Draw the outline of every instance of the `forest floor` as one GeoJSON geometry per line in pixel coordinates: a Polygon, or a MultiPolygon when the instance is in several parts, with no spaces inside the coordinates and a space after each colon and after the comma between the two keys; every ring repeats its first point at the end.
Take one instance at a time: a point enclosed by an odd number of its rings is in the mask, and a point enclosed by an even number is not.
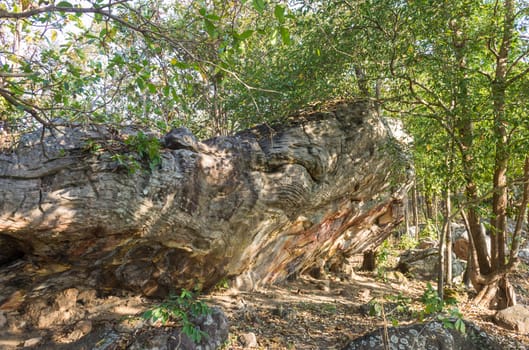
{"type": "MultiPolygon", "coordinates": [[[[223,349],[244,349],[245,339],[249,333],[255,334],[259,349],[341,349],[351,340],[384,326],[385,321],[389,327],[394,322],[402,325],[418,322],[417,315],[425,307],[420,299],[427,287],[427,282],[407,279],[400,274],[389,271],[383,277],[373,273],[358,273],[343,281],[336,277],[331,276],[324,280],[318,280],[304,276],[294,281],[253,292],[238,292],[229,290],[215,293],[211,296],[215,304],[220,304],[229,316],[231,327],[229,344],[223,349]],[[381,317],[369,316],[369,303],[372,299],[394,306],[386,316],[386,321],[381,317]]],[[[500,339],[504,349],[529,349],[529,336],[506,330],[495,325],[492,320],[495,311],[479,308],[472,304],[467,293],[462,290],[456,293],[459,309],[464,319],[474,323],[496,338],[500,339]]],[[[529,272],[521,271],[512,277],[512,282],[517,287],[519,303],[529,306],[529,272]]]]}
{"type": "MultiPolygon", "coordinates": [[[[427,287],[427,282],[407,278],[397,272],[380,270],[372,273],[357,272],[345,277],[329,275],[321,280],[302,275],[296,280],[250,292],[219,288],[203,298],[210,306],[220,306],[228,317],[230,324],[230,333],[228,341],[222,349],[229,350],[247,349],[254,339],[254,349],[341,349],[351,340],[393,322],[402,325],[417,322],[417,314],[425,308],[420,299],[427,287]],[[369,303],[372,299],[390,306],[384,318],[369,315],[369,303]]],[[[144,311],[154,306],[153,301],[131,294],[101,296],[78,285],[72,285],[77,272],[60,266],[33,268],[29,262],[21,261],[7,268],[0,268],[0,349],[93,349],[94,339],[99,339],[109,327],[124,335],[123,346],[115,349],[127,349],[126,344],[147,326],[139,316],[144,311]],[[140,328],[127,329],[125,321],[135,319],[140,328]]],[[[465,319],[474,322],[488,333],[501,339],[505,349],[529,349],[529,335],[523,335],[500,328],[492,322],[493,311],[478,308],[471,303],[467,291],[456,291],[458,307],[465,319]]],[[[516,287],[519,304],[529,305],[529,268],[523,264],[517,273],[511,276],[511,282],[516,287]]]]}

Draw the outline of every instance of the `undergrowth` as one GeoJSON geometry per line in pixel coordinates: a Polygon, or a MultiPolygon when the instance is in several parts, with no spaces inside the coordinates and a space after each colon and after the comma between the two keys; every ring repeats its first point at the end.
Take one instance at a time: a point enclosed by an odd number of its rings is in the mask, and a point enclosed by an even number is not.
{"type": "Polygon", "coordinates": [[[454,298],[443,300],[439,297],[437,292],[429,282],[426,289],[421,297],[422,308],[418,310],[413,310],[411,306],[412,302],[411,298],[405,296],[401,293],[394,295],[389,295],[384,297],[383,301],[374,299],[369,302],[369,314],[372,316],[381,317],[386,321],[390,321],[393,326],[399,325],[399,318],[410,316],[417,319],[418,321],[423,322],[427,320],[436,319],[442,323],[445,328],[455,329],[463,334],[466,334],[466,327],[463,320],[463,316],[457,307],[457,300],[454,298]]]}
{"type": "Polygon", "coordinates": [[[165,325],[169,322],[173,322],[182,326],[182,333],[188,336],[194,343],[199,343],[203,338],[209,336],[196,325],[192,321],[193,318],[210,314],[211,311],[207,304],[197,299],[195,294],[184,288],[180,295],[171,294],[166,300],[155,307],[148,310],[143,313],[142,317],[147,320],[155,324],[159,323],[165,325]]]}

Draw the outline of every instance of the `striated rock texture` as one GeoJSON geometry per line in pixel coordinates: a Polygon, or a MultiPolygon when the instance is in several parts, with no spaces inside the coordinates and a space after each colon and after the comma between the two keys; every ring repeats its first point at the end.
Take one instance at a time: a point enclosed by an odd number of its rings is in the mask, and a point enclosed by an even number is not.
{"type": "Polygon", "coordinates": [[[86,284],[105,289],[123,288],[155,296],[164,296],[173,288],[211,287],[224,277],[236,277],[240,288],[249,288],[280,281],[290,276],[318,266],[338,265],[348,256],[380,244],[402,219],[401,200],[410,181],[411,167],[399,141],[394,138],[390,129],[365,102],[336,102],[316,111],[306,111],[277,126],[262,125],[229,137],[220,137],[200,142],[191,134],[181,129],[162,140],[161,163],[151,168],[123,142],[124,136],[109,128],[99,126],[65,127],[25,135],[13,152],[0,154],[0,237],[11,244],[10,256],[28,255],[36,262],[57,261],[70,266],[86,284]],[[123,164],[137,158],[144,167],[132,173],[123,164]]]}

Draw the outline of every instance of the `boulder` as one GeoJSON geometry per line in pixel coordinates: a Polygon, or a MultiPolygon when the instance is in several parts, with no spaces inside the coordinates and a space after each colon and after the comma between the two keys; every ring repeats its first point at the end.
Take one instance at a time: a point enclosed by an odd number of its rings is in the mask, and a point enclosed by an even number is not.
{"type": "MultiPolygon", "coordinates": [[[[400,256],[396,269],[401,272],[412,276],[415,278],[425,280],[435,280],[437,277],[438,264],[439,260],[438,247],[433,248],[421,249],[413,249],[403,252],[400,256]]],[[[452,257],[452,275],[454,280],[461,280],[467,265],[465,261],[459,260],[453,252],[452,257]]]]}
{"type": "Polygon", "coordinates": [[[515,305],[499,311],[495,314],[494,319],[495,323],[502,327],[507,329],[516,331],[523,334],[529,334],[529,310],[526,306],[519,304],[515,305]]]}
{"type": "Polygon", "coordinates": [[[466,330],[465,334],[451,328],[444,327],[442,322],[434,321],[433,322],[416,324],[398,327],[391,327],[387,328],[386,346],[384,340],[384,329],[382,328],[354,340],[349,343],[343,350],[363,350],[376,349],[405,350],[468,350],[501,350],[502,348],[498,342],[479,328],[471,323],[465,322],[466,330]]]}
{"type": "Polygon", "coordinates": [[[469,237],[467,230],[465,226],[465,225],[453,222],[451,224],[452,240],[455,241],[458,239],[463,239],[468,241],[469,237]]]}
{"type": "Polygon", "coordinates": [[[417,248],[422,250],[427,249],[434,248],[438,246],[439,242],[436,240],[430,237],[426,237],[421,239],[420,240],[417,247],[417,248]]]}
{"type": "Polygon", "coordinates": [[[429,248],[427,249],[412,249],[404,252],[399,256],[399,260],[396,269],[405,274],[412,275],[414,278],[426,280],[432,280],[436,278],[438,259],[438,248],[429,248]]]}
{"type": "MultiPolygon", "coordinates": [[[[319,110],[306,110],[276,125],[261,125],[229,137],[220,137],[199,141],[185,128],[175,129],[161,140],[154,139],[149,145],[163,145],[156,156],[144,148],[145,142],[135,144],[111,128],[98,125],[59,126],[24,135],[13,152],[0,153],[0,236],[9,238],[13,248],[4,261],[8,262],[20,255],[19,247],[36,263],[56,262],[75,267],[81,283],[100,290],[126,289],[149,296],[164,297],[173,289],[201,287],[206,290],[215,286],[221,279],[233,277],[239,288],[251,289],[261,285],[274,283],[316,267],[338,265],[352,255],[380,244],[403,219],[402,200],[411,182],[412,168],[404,144],[394,137],[391,130],[366,101],[339,101],[325,105],[319,110]]],[[[143,138],[153,135],[145,130],[143,138]]]]}

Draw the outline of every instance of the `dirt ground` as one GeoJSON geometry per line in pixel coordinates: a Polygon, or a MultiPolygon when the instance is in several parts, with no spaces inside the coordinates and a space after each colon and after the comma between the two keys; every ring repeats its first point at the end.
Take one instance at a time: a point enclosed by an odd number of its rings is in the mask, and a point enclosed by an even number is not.
{"type": "MultiPolygon", "coordinates": [[[[227,290],[223,293],[215,293],[212,297],[215,303],[223,306],[231,321],[231,334],[229,344],[223,349],[244,349],[244,334],[255,333],[259,349],[341,349],[351,340],[383,326],[385,321],[389,325],[396,321],[400,325],[417,322],[417,314],[425,306],[419,301],[426,288],[426,282],[409,280],[397,273],[389,272],[382,278],[373,273],[357,273],[344,282],[333,276],[325,280],[315,280],[309,277],[302,277],[295,281],[250,293],[245,293],[227,290]],[[368,303],[373,299],[387,303],[389,311],[386,315],[386,321],[381,317],[369,316],[368,311],[368,303]],[[395,300],[402,300],[408,308],[407,312],[397,313],[395,300]]],[[[478,308],[469,301],[466,293],[462,291],[456,295],[459,301],[458,307],[466,319],[475,323],[488,332],[500,338],[505,349],[529,349],[529,336],[515,333],[498,327],[492,321],[493,311],[478,308]]],[[[520,272],[514,279],[523,295],[519,295],[520,303],[528,305],[527,293],[529,282],[529,272],[520,272]]]]}
{"type": "MultiPolygon", "coordinates": [[[[230,322],[230,333],[228,341],[222,349],[245,349],[253,343],[255,349],[341,349],[351,340],[386,324],[390,325],[394,322],[401,325],[417,321],[417,315],[425,306],[419,301],[426,288],[426,282],[406,278],[402,274],[390,271],[379,273],[357,273],[344,277],[330,275],[321,280],[302,275],[296,280],[250,292],[244,292],[228,288],[220,288],[202,298],[210,305],[220,306],[225,312],[230,322]],[[385,317],[370,316],[368,303],[373,300],[388,306],[385,317]]],[[[70,266],[56,265],[34,267],[29,261],[22,261],[0,270],[0,349],[94,349],[93,341],[111,329],[122,336],[112,349],[126,349],[131,340],[147,326],[140,316],[142,312],[153,306],[153,301],[134,295],[123,293],[100,294],[85,286],[77,285],[80,273],[70,266]]],[[[493,311],[476,308],[469,300],[467,291],[459,290],[454,293],[459,302],[458,307],[466,319],[474,322],[491,334],[501,337],[505,349],[529,349],[529,335],[522,335],[502,329],[492,323],[493,311]]],[[[519,303],[529,305],[529,269],[524,265],[511,279],[517,290],[519,303]]]]}

